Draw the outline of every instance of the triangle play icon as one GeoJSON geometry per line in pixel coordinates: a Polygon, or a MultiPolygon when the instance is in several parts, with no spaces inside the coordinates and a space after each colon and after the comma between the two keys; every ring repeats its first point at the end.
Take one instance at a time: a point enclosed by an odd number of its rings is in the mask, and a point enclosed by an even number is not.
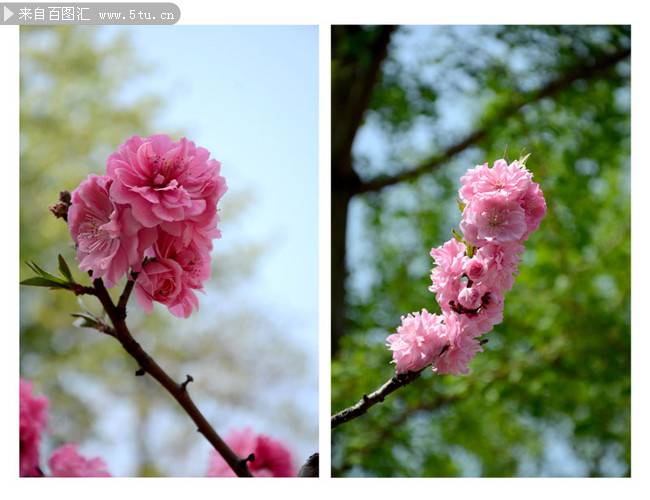
{"type": "Polygon", "coordinates": [[[12,11],[7,8],[7,6],[4,6],[4,10],[3,11],[4,15],[3,17],[4,22],[5,22],[13,16],[14,14],[12,11]]]}

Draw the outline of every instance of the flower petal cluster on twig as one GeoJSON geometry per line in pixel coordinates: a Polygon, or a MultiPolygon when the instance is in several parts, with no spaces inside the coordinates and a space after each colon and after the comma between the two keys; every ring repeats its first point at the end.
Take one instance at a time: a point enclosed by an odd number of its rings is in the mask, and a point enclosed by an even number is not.
{"type": "MultiPolygon", "coordinates": [[[[256,434],[248,427],[243,429],[231,431],[225,439],[226,443],[241,457],[247,457],[249,471],[256,477],[291,477],[296,476],[296,469],[291,454],[285,445],[276,439],[263,434],[256,434]]],[[[218,453],[212,452],[207,475],[213,477],[234,477],[235,475],[233,471],[218,453]]]]}
{"type": "Polygon", "coordinates": [[[138,304],[149,313],[154,302],[163,303],[175,316],[187,318],[199,304],[195,291],[202,290],[204,281],[210,278],[212,239],[219,237],[217,204],[227,188],[225,180],[220,174],[220,162],[210,158],[210,152],[183,138],[176,143],[164,134],[144,138],[133,136],[108,157],[106,175],[89,175],[72,194],[67,216],[70,232],[76,244],[80,269],[91,272],[93,279],[102,278],[109,289],[126,275],[137,273],[135,293],[138,304]]]}
{"type": "Polygon", "coordinates": [[[538,227],[546,212],[546,203],[540,186],[532,180],[532,176],[523,159],[509,164],[504,160],[497,160],[491,168],[487,163],[469,170],[461,179],[459,206],[462,210],[461,235],[453,231],[455,237],[430,251],[436,265],[431,274],[432,284],[429,290],[434,293],[441,310],[441,315],[429,313],[426,309],[402,317],[402,322],[396,333],[387,337],[387,345],[392,352],[397,373],[418,372],[430,364],[436,373],[460,374],[469,372],[468,364],[482,348],[481,336],[503,320],[504,294],[512,288],[525,241],[538,227]]]}

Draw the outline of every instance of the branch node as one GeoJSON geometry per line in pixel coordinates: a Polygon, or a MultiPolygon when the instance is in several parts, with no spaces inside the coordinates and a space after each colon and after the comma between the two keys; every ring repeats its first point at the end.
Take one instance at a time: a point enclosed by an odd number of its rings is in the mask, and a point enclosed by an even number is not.
{"type": "Polygon", "coordinates": [[[144,368],[140,367],[139,369],[135,371],[135,376],[144,376],[146,372],[144,368]]]}
{"type": "Polygon", "coordinates": [[[254,453],[250,453],[247,457],[243,458],[239,461],[240,466],[245,467],[246,467],[248,462],[253,462],[255,461],[255,457],[254,453]]]}
{"type": "Polygon", "coordinates": [[[194,381],[193,377],[191,375],[187,374],[186,376],[186,380],[182,383],[180,385],[181,390],[185,391],[187,390],[187,386],[189,383],[194,381]]]}
{"type": "Polygon", "coordinates": [[[59,197],[59,201],[53,205],[49,206],[49,211],[57,218],[61,218],[67,222],[67,216],[68,210],[71,204],[71,194],[67,191],[61,191],[59,197]]]}

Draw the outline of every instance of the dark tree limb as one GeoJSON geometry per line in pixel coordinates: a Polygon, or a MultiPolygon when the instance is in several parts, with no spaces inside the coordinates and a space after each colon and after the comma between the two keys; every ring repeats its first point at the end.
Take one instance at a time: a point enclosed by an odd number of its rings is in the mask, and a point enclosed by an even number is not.
{"type": "Polygon", "coordinates": [[[298,477],[319,477],[319,453],[313,453],[307,460],[300,469],[298,473],[298,477]]]}
{"type": "Polygon", "coordinates": [[[249,457],[243,459],[237,455],[217,433],[194,403],[187,389],[187,383],[193,380],[189,375],[184,383],[177,383],[140,345],[132,336],[125,322],[126,313],[125,309],[127,300],[133,285],[128,285],[121,297],[127,296],[124,301],[120,300],[119,305],[115,305],[101,279],[97,279],[93,281],[94,294],[99,300],[113,324],[113,330],[109,333],[117,339],[128,354],[132,356],[139,365],[136,375],[149,374],[174,398],[196,425],[198,430],[212,445],[239,477],[252,477],[247,465],[249,457]]]}
{"type": "Polygon", "coordinates": [[[409,384],[413,381],[419,378],[424,369],[414,372],[410,372],[395,375],[376,390],[369,394],[364,394],[362,398],[355,404],[337,413],[331,417],[331,429],[365,414],[371,407],[379,403],[383,402],[386,397],[400,388],[409,384]]]}
{"type": "Polygon", "coordinates": [[[392,176],[384,176],[364,182],[358,183],[355,194],[377,191],[397,183],[410,180],[441,166],[459,153],[477,144],[486,137],[490,129],[513,116],[525,106],[559,93],[568,88],[578,80],[586,80],[599,76],[630,56],[630,48],[611,54],[603,55],[592,63],[576,67],[564,73],[540,88],[514,99],[479,128],[458,142],[450,146],[439,154],[433,156],[416,167],[404,170],[392,176]]]}
{"type": "Polygon", "coordinates": [[[381,66],[388,53],[388,48],[395,26],[383,25],[385,26],[333,26],[332,31],[332,51],[333,57],[332,80],[332,108],[335,112],[331,125],[332,145],[332,166],[335,177],[349,178],[355,175],[351,163],[351,154],[352,145],[370,102],[373,90],[379,78],[381,66]],[[358,50],[362,50],[362,57],[359,56],[358,50]]]}
{"type": "Polygon", "coordinates": [[[379,78],[382,64],[388,53],[388,46],[395,28],[394,26],[333,26],[332,31],[332,111],[333,118],[331,128],[332,145],[331,150],[332,175],[331,230],[332,236],[331,251],[332,281],[331,285],[332,295],[331,319],[332,323],[332,353],[338,350],[338,341],[344,331],[345,311],[345,283],[347,275],[346,252],[347,225],[349,201],[362,182],[352,166],[352,145],[370,102],[373,90],[379,78]],[[363,50],[363,57],[359,58],[358,49],[363,50]],[[354,40],[354,48],[350,46],[349,40],[354,40]]]}

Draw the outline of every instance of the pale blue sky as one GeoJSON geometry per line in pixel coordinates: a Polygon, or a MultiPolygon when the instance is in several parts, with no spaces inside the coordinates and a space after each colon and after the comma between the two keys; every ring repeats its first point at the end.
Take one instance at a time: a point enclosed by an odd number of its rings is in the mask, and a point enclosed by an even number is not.
{"type": "MultiPolygon", "coordinates": [[[[317,332],[318,218],[318,29],[310,26],[283,27],[245,26],[176,26],[126,28],[136,48],[139,59],[152,66],[153,71],[129,86],[129,93],[138,94],[151,90],[165,99],[157,125],[161,131],[184,130],[197,144],[207,147],[222,163],[222,173],[226,176],[231,192],[250,191],[255,200],[240,228],[225,228],[221,245],[239,238],[269,240],[270,246],[259,267],[254,286],[249,291],[271,306],[291,307],[309,322],[309,331],[317,332]]],[[[306,347],[317,348],[316,335],[309,338],[297,337],[306,347]]]]}

